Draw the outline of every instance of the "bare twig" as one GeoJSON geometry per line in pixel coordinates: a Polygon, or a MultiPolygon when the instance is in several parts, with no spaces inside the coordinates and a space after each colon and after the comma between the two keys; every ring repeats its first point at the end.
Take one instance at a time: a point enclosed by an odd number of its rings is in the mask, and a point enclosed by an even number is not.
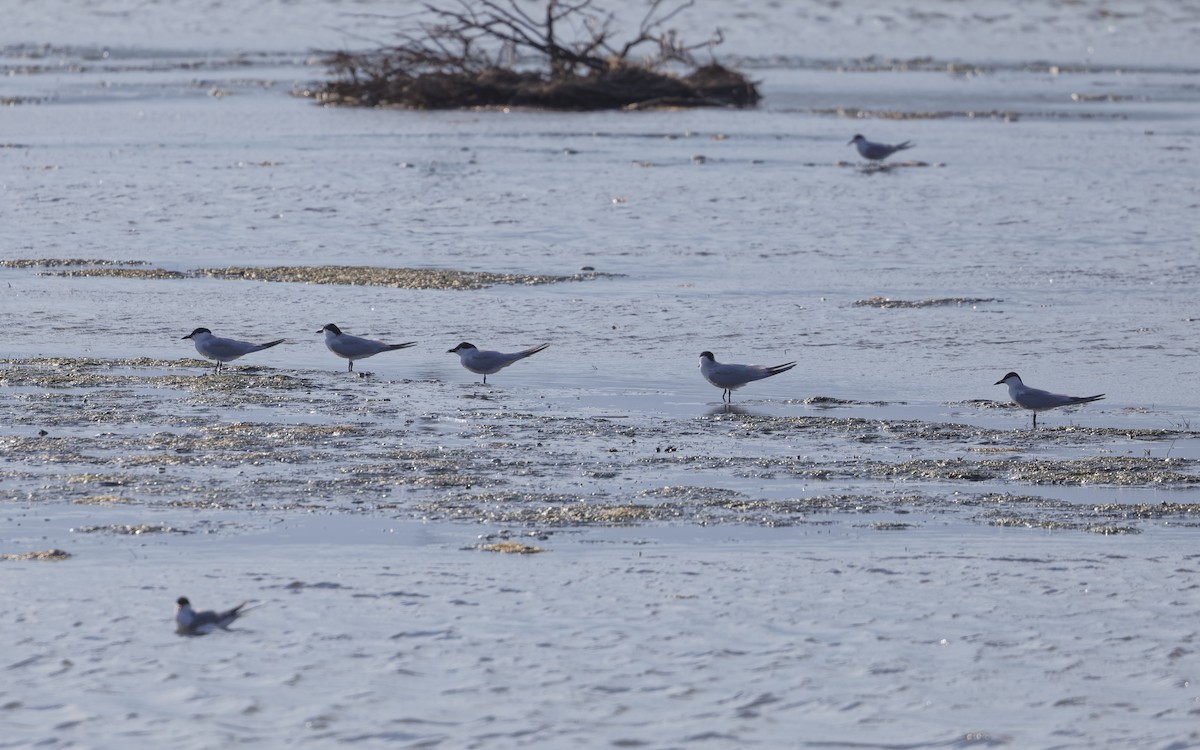
{"type": "Polygon", "coordinates": [[[528,0],[457,0],[450,8],[425,1],[424,18],[414,30],[399,33],[394,47],[374,52],[354,54],[338,53],[330,58],[330,68],[350,82],[326,86],[326,101],[374,105],[391,102],[423,107],[532,101],[539,106],[563,106],[573,108],[628,106],[649,101],[680,105],[705,105],[724,102],[743,106],[757,102],[755,86],[740,75],[711,63],[684,79],[656,71],[672,63],[695,67],[695,52],[706,48],[710,51],[723,40],[719,31],[700,44],[688,44],[666,25],[695,4],[693,0],[652,0],[634,35],[622,44],[614,43],[616,16],[593,5],[593,0],[547,0],[539,13],[530,13],[528,0]]]}

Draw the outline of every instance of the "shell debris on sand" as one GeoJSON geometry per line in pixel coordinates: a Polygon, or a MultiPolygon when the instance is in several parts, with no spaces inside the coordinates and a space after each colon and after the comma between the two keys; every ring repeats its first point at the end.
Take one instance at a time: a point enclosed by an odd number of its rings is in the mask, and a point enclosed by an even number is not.
{"type": "Polygon", "coordinates": [[[853,303],[853,307],[896,308],[906,309],[911,308],[946,307],[974,305],[1003,301],[997,298],[972,298],[968,297],[952,298],[941,298],[921,300],[906,300],[894,299],[882,296],[874,296],[869,298],[858,300],[853,303]]]}
{"type": "Polygon", "coordinates": [[[121,535],[137,536],[162,533],[167,534],[188,534],[192,532],[170,526],[158,524],[112,524],[108,525],[90,525],[71,528],[73,533],[105,533],[121,535]]]}
{"type": "Polygon", "coordinates": [[[86,266],[134,266],[147,265],[146,261],[131,260],[79,259],[59,259],[47,258],[35,259],[0,259],[0,268],[24,268],[86,266]]]}
{"type": "Polygon", "coordinates": [[[110,505],[133,502],[129,499],[116,495],[96,495],[81,498],[77,498],[72,501],[74,504],[83,505],[112,506],[110,505]]]}
{"type": "MultiPolygon", "coordinates": [[[[854,119],[864,119],[869,118],[899,121],[930,120],[956,118],[977,119],[999,119],[1011,122],[1017,121],[1022,116],[1014,111],[999,110],[995,109],[986,111],[964,110],[946,110],[915,112],[910,112],[891,110],[865,110],[852,107],[840,107],[838,108],[822,108],[814,111],[820,114],[831,115],[854,119]]],[[[1064,113],[1057,116],[1069,116],[1064,113]]]]}
{"type": "Polygon", "coordinates": [[[482,550],[507,554],[535,554],[545,552],[544,548],[517,542],[507,541],[480,545],[478,549],[482,550]]]}
{"type": "Polygon", "coordinates": [[[536,285],[593,280],[618,276],[590,270],[567,275],[487,272],[432,268],[394,268],[367,266],[297,266],[204,268],[181,271],[153,268],[131,267],[149,265],[143,261],[114,261],[71,259],[21,259],[0,262],[0,268],[64,268],[68,270],[44,271],[42,275],[69,277],[104,277],[159,280],[206,278],[329,285],[372,286],[411,289],[474,290],[499,285],[536,285]]]}
{"type": "Polygon", "coordinates": [[[0,371],[0,386],[62,390],[67,389],[137,388],[176,389],[180,388],[199,393],[220,394],[224,403],[235,405],[244,401],[261,403],[265,397],[261,391],[309,391],[316,387],[310,378],[255,365],[231,366],[219,376],[210,373],[211,365],[199,359],[161,360],[148,358],[104,360],[88,358],[28,358],[24,359],[0,359],[0,364],[10,366],[0,371]],[[125,370],[143,368],[202,369],[202,374],[166,374],[129,372],[125,370]]]}
{"type": "MultiPolygon", "coordinates": [[[[1189,429],[1061,428],[1030,432],[935,420],[836,416],[727,414],[666,418],[632,412],[616,418],[581,416],[573,403],[565,408],[522,399],[520,394],[496,394],[502,409],[466,406],[453,385],[421,380],[419,399],[394,399],[394,382],[359,384],[350,402],[344,389],[327,387],[321,376],[267,368],[261,375],[183,377],[174,361],[61,359],[9,360],[0,373],[0,407],[15,415],[0,437],[6,457],[0,499],[23,502],[48,498],[93,509],[95,517],[73,524],[119,534],[112,523],[131,524],[128,509],[258,509],[389,514],[398,517],[540,529],[631,527],[667,524],[774,526],[815,526],[832,523],[910,523],[914,517],[957,515],[972,524],[994,525],[1006,517],[1063,528],[1194,523],[1196,507],[1186,502],[1200,486],[1197,434],[1189,429]],[[1172,491],[1171,506],[1148,505],[1131,492],[1172,491]],[[1048,486],[1055,498],[984,500],[1048,486]],[[1128,502],[1110,504],[1116,489],[1128,502]]],[[[190,519],[155,517],[155,523],[190,530],[190,519]]],[[[982,415],[985,403],[955,402],[951,408],[982,415]]],[[[873,404],[846,401],[846,409],[871,409],[873,404]]],[[[786,408],[812,408],[808,402],[791,401],[786,408]]]]}
{"type": "Polygon", "coordinates": [[[48,275],[67,277],[104,277],[134,279],[151,279],[156,280],[188,278],[188,275],[182,272],[155,268],[128,268],[103,266],[105,267],[88,268],[60,271],[48,275]]]}
{"type": "Polygon", "coordinates": [[[18,553],[0,554],[0,561],[59,561],[66,560],[72,557],[72,554],[60,549],[50,549],[48,550],[36,551],[24,553],[18,553]]]}
{"type": "Polygon", "coordinates": [[[246,279],[263,281],[368,286],[381,286],[412,289],[449,289],[470,290],[495,285],[535,285],[594,279],[604,275],[592,272],[569,275],[539,275],[466,271],[447,269],[386,268],[361,266],[297,266],[293,267],[239,267],[195,270],[194,275],[230,279],[246,279]]]}

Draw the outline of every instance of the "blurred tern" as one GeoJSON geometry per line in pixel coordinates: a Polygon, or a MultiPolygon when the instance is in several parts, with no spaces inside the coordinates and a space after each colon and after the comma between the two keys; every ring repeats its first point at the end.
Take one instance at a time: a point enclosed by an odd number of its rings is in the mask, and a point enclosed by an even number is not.
{"type": "Polygon", "coordinates": [[[330,323],[325,325],[318,333],[324,332],[326,347],[336,355],[348,360],[348,371],[353,372],[353,361],[366,358],[382,352],[397,350],[414,346],[417,342],[410,342],[398,344],[388,344],[378,341],[359,337],[344,333],[334,324],[330,323]]]}
{"type": "Polygon", "coordinates": [[[1059,407],[1089,403],[1103,399],[1105,394],[1083,397],[1078,397],[1056,394],[1024,385],[1019,375],[1014,372],[1010,372],[993,385],[1007,384],[1010,399],[1019,406],[1033,412],[1033,429],[1037,429],[1037,412],[1059,407]]]}
{"type": "Polygon", "coordinates": [[[513,363],[537,353],[548,347],[550,343],[546,343],[515,353],[504,353],[495,351],[481,350],[469,342],[463,342],[446,353],[457,353],[463,367],[474,373],[484,375],[483,381],[486,385],[486,376],[497,372],[513,363]]]}
{"type": "Polygon", "coordinates": [[[860,134],[856,134],[847,145],[854,144],[862,157],[872,161],[882,161],[894,153],[914,147],[909,140],[898,144],[887,144],[871,142],[860,134]]]}
{"type": "Polygon", "coordinates": [[[242,603],[228,610],[220,612],[210,611],[197,612],[193,610],[187,597],[180,597],[177,601],[177,609],[175,617],[177,635],[205,635],[217,628],[227,630],[229,625],[247,610],[243,610],[248,602],[242,603]]]}
{"type": "Polygon", "coordinates": [[[732,403],[732,392],[748,383],[786,372],[796,366],[796,361],[774,366],[727,364],[717,362],[712,352],[706,350],[700,354],[699,367],[704,378],[713,385],[723,389],[722,400],[732,403]]]}
{"type": "Polygon", "coordinates": [[[216,370],[219,371],[222,365],[237,359],[249,353],[255,352],[275,346],[282,343],[284,339],[275,340],[261,345],[227,338],[215,337],[208,328],[197,328],[191,333],[181,338],[192,340],[198,353],[205,357],[216,361],[216,370]]]}

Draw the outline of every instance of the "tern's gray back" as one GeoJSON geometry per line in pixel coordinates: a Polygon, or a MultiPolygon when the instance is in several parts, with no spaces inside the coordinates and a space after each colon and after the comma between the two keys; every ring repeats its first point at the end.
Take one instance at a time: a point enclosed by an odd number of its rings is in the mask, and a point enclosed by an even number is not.
{"type": "Polygon", "coordinates": [[[861,142],[857,145],[861,155],[868,159],[877,160],[881,160],[892,154],[895,150],[892,146],[888,145],[866,142],[861,142]]]}

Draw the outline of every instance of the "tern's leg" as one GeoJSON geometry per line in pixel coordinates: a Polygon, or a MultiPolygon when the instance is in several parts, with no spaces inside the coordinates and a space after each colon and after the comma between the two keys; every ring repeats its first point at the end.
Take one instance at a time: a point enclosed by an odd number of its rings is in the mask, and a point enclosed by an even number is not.
{"type": "Polygon", "coordinates": [[[483,384],[485,384],[487,383],[486,378],[486,373],[483,377],[483,384]]]}
{"type": "Polygon", "coordinates": [[[1037,412],[1033,412],[1033,429],[1036,430],[1037,428],[1037,412]]]}
{"type": "Polygon", "coordinates": [[[352,372],[353,370],[353,360],[348,360],[348,372],[352,372]]]}

